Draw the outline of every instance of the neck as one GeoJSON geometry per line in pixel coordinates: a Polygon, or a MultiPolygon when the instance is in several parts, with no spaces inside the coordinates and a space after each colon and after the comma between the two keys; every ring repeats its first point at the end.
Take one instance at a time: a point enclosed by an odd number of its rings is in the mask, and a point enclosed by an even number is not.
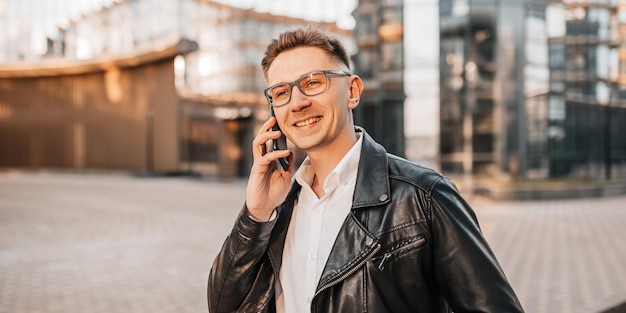
{"type": "Polygon", "coordinates": [[[319,149],[312,151],[306,151],[311,165],[315,174],[312,184],[312,188],[317,195],[320,198],[324,195],[323,184],[328,175],[335,169],[337,165],[358,140],[356,133],[354,133],[349,139],[334,145],[334,147],[327,147],[324,149],[319,149]]]}

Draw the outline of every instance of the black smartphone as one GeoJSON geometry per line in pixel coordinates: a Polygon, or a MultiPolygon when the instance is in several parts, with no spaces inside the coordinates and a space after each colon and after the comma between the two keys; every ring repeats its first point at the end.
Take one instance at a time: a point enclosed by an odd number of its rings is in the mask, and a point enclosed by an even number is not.
{"type": "MultiPolygon", "coordinates": [[[[276,140],[272,140],[271,148],[272,150],[270,151],[279,150],[287,150],[287,141],[285,135],[281,133],[281,136],[276,140]]],[[[288,158],[284,157],[286,158],[280,158],[279,157],[278,162],[284,171],[288,171],[289,169],[289,162],[288,158]]],[[[279,126],[277,121],[274,126],[272,128],[273,131],[280,130],[279,126]]],[[[272,106],[270,106],[270,114],[275,117],[275,114],[272,106]]]]}

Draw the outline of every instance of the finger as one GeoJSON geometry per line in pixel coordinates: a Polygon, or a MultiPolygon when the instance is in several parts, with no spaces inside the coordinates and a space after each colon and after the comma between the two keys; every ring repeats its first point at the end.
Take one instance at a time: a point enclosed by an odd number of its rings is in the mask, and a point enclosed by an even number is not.
{"type": "Polygon", "coordinates": [[[251,175],[259,177],[265,177],[265,179],[269,179],[269,178],[273,173],[281,171],[282,167],[278,163],[278,159],[281,158],[288,157],[289,152],[282,150],[276,150],[278,151],[268,153],[264,156],[256,160],[255,161],[251,169],[251,175]]]}
{"type": "Polygon", "coordinates": [[[292,154],[291,151],[287,150],[276,150],[274,151],[266,153],[263,157],[258,158],[256,163],[261,166],[267,166],[271,164],[276,162],[279,158],[287,158],[292,154]]]}
{"type": "Polygon", "coordinates": [[[279,138],[281,134],[280,131],[266,131],[257,135],[254,139],[252,143],[253,157],[256,158],[263,156],[267,152],[266,147],[267,142],[270,140],[279,138]]]}
{"type": "Polygon", "coordinates": [[[272,116],[272,117],[265,122],[263,123],[261,127],[257,133],[257,136],[261,135],[263,133],[267,132],[274,126],[276,122],[276,118],[272,116]]]}
{"type": "Polygon", "coordinates": [[[277,124],[276,118],[272,116],[272,117],[263,124],[259,130],[256,137],[253,141],[253,157],[264,156],[268,151],[272,151],[271,142],[267,142],[271,139],[276,139],[280,136],[280,132],[273,130],[273,127],[277,124]]]}

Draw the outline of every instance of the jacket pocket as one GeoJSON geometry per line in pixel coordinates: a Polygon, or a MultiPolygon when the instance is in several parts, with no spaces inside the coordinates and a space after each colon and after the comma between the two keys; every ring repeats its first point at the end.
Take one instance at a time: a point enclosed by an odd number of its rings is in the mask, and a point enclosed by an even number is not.
{"type": "Polygon", "coordinates": [[[387,249],[380,255],[373,258],[372,261],[377,268],[382,271],[387,263],[392,260],[399,258],[422,246],[426,243],[426,238],[422,236],[413,238],[402,241],[392,246],[387,249]]]}

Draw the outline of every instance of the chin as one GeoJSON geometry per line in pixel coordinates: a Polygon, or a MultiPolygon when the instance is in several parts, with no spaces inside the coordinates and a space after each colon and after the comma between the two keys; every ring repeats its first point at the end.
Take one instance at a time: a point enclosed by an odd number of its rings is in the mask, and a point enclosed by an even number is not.
{"type": "Polygon", "coordinates": [[[320,146],[320,144],[319,140],[310,140],[313,138],[306,138],[308,139],[300,140],[299,143],[295,145],[300,149],[304,150],[306,153],[306,151],[310,151],[320,146]]]}

